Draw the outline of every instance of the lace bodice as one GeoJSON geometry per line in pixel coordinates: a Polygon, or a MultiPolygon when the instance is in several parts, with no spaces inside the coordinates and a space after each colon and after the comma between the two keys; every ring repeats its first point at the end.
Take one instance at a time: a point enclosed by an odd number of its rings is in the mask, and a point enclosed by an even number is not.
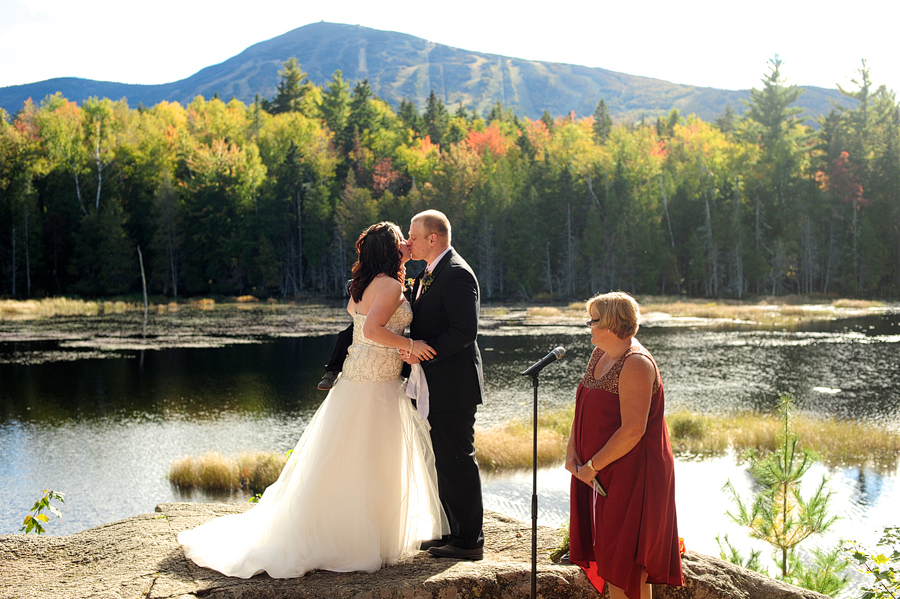
{"type": "MultiPolygon", "coordinates": [[[[354,314],[353,342],[348,351],[348,357],[345,361],[342,372],[342,377],[360,381],[385,381],[395,379],[401,374],[402,362],[396,348],[386,347],[366,338],[363,332],[366,315],[354,314]]],[[[402,335],[407,326],[412,322],[412,311],[408,302],[404,301],[397,309],[386,324],[386,328],[392,332],[402,335]]]]}

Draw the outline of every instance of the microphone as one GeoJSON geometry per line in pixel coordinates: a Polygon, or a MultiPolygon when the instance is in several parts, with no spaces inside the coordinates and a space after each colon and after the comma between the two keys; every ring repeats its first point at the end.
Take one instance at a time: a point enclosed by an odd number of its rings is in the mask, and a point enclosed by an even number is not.
{"type": "Polygon", "coordinates": [[[525,376],[535,376],[547,365],[563,357],[566,351],[563,347],[559,346],[554,349],[539,361],[535,363],[522,373],[521,374],[525,376]]]}

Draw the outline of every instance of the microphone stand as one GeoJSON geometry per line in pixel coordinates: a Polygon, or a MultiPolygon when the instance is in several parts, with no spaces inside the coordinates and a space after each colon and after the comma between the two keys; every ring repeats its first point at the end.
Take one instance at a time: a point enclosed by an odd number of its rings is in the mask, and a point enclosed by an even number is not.
{"type": "Polygon", "coordinates": [[[531,599],[536,599],[537,591],[537,528],[538,508],[537,485],[537,456],[538,434],[538,399],[539,371],[555,360],[562,358],[565,354],[565,348],[557,347],[541,360],[525,370],[522,375],[531,376],[534,391],[533,408],[533,458],[532,462],[533,476],[533,489],[531,506],[532,512],[532,555],[531,578],[531,599]]]}
{"type": "Polygon", "coordinates": [[[532,553],[531,576],[531,599],[536,599],[537,577],[537,528],[538,508],[537,485],[537,467],[538,415],[538,394],[539,378],[537,372],[532,376],[533,394],[533,489],[531,504],[532,524],[532,553]]]}

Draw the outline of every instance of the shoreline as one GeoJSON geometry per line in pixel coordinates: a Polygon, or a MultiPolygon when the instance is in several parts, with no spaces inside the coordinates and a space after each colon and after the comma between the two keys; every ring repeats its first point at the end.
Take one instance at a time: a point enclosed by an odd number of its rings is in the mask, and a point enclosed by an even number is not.
{"type": "MultiPolygon", "coordinates": [[[[275,579],[263,574],[247,579],[229,578],[187,560],[177,540],[177,534],[218,516],[247,510],[249,506],[209,504],[159,503],[154,513],[140,514],[66,536],[0,535],[0,577],[5,583],[0,590],[0,599],[105,596],[126,598],[211,597],[305,598],[340,597],[347,599],[430,599],[436,597],[457,597],[489,599],[525,599],[530,597],[532,543],[537,548],[535,577],[542,596],[575,599],[593,599],[599,596],[578,565],[551,563],[548,554],[560,544],[560,529],[539,526],[534,532],[526,522],[485,511],[485,560],[476,562],[436,559],[421,550],[373,573],[314,570],[297,579],[275,579]]],[[[724,599],[728,597],[796,599],[822,599],[826,596],[781,582],[689,549],[682,558],[686,587],[655,586],[654,595],[661,599],[724,599]]]]}

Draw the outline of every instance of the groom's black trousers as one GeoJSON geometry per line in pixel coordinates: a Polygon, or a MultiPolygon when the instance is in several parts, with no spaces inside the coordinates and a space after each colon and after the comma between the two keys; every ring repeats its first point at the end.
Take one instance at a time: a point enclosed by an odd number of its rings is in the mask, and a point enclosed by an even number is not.
{"type": "Polygon", "coordinates": [[[448,540],[451,545],[468,549],[483,547],[483,512],[480,475],[475,457],[474,438],[474,425],[477,406],[472,408],[445,412],[430,412],[428,418],[431,427],[431,436],[435,455],[440,497],[450,524],[451,533],[448,540]]]}
{"type": "Polygon", "coordinates": [[[338,334],[336,342],[328,362],[325,367],[325,371],[337,373],[342,371],[343,367],[343,363],[347,355],[348,350],[352,343],[353,339],[353,322],[349,326],[338,334]]]}

